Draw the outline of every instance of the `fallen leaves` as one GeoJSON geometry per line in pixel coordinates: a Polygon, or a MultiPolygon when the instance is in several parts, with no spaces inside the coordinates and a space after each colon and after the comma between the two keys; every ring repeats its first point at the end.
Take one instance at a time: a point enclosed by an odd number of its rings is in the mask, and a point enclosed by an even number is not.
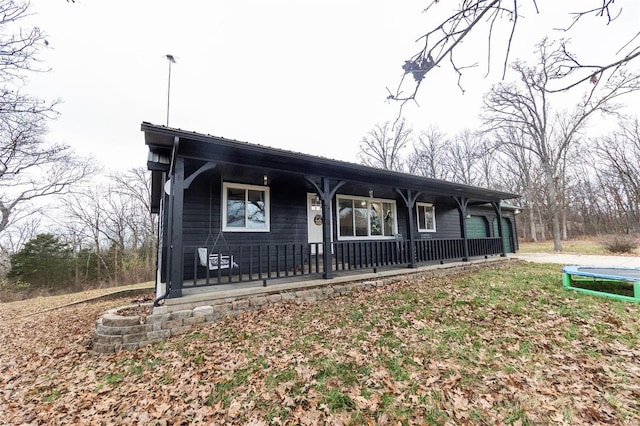
{"type": "Polygon", "coordinates": [[[560,287],[560,272],[548,267],[522,265],[508,269],[394,284],[351,296],[316,303],[280,304],[201,327],[197,332],[135,351],[99,357],[89,351],[94,320],[108,308],[128,304],[128,299],[75,305],[20,319],[18,313],[46,309],[46,300],[37,300],[32,308],[26,303],[1,305],[0,346],[0,423],[17,424],[105,423],[178,424],[387,424],[631,424],[640,422],[640,365],[638,305],[564,293],[560,287]]]}

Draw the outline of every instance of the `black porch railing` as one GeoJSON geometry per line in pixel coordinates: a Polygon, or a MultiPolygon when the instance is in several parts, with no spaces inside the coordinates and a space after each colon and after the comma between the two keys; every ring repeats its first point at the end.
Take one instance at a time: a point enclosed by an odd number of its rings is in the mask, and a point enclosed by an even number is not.
{"type": "Polygon", "coordinates": [[[490,238],[468,239],[469,253],[469,257],[475,257],[500,254],[502,253],[502,239],[499,237],[494,237],[490,238]]]}
{"type": "Polygon", "coordinates": [[[186,247],[185,252],[185,265],[184,276],[193,278],[184,280],[184,287],[206,285],[224,284],[238,282],[259,281],[320,273],[322,269],[322,243],[310,244],[270,244],[248,245],[231,245],[223,249],[208,247],[186,247]]]}
{"type": "MultiPolygon", "coordinates": [[[[324,274],[323,244],[319,243],[305,244],[230,245],[223,248],[186,246],[184,252],[183,288],[254,281],[266,281],[275,279],[324,274]]],[[[409,240],[382,240],[378,241],[345,241],[331,243],[331,267],[333,271],[342,271],[401,265],[411,264],[411,245],[409,240]]],[[[464,258],[464,239],[433,239],[415,241],[414,247],[416,263],[429,262],[464,258]]],[[[502,253],[501,238],[468,239],[469,257],[475,257],[502,253]]]]}
{"type": "Polygon", "coordinates": [[[431,240],[416,240],[416,258],[417,262],[423,262],[445,260],[459,258],[464,258],[464,239],[433,239],[431,240]]]}
{"type": "Polygon", "coordinates": [[[382,266],[389,266],[405,264],[410,262],[409,255],[410,242],[401,240],[386,240],[382,241],[370,241],[336,242],[332,243],[334,254],[333,269],[337,271],[344,270],[372,268],[382,266]]]}

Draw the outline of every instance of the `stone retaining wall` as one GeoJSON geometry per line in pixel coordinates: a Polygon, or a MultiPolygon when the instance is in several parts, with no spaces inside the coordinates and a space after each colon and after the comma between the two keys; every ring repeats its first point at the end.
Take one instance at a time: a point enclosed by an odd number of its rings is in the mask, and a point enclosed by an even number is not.
{"type": "MultiPolygon", "coordinates": [[[[122,350],[133,350],[162,341],[170,337],[187,333],[199,324],[214,322],[222,317],[236,315],[243,311],[260,309],[268,305],[285,301],[300,302],[312,302],[347,295],[355,291],[361,291],[408,279],[428,278],[448,275],[454,273],[501,267],[511,261],[506,259],[499,261],[462,265],[426,270],[415,273],[404,274],[382,279],[338,284],[326,284],[314,288],[296,289],[256,295],[226,298],[213,301],[208,305],[170,312],[167,306],[155,307],[151,315],[134,315],[130,316],[118,315],[119,311],[129,310],[127,306],[110,310],[97,320],[94,337],[94,351],[101,353],[112,353],[122,350]]],[[[151,310],[151,303],[146,306],[151,310]]]]}

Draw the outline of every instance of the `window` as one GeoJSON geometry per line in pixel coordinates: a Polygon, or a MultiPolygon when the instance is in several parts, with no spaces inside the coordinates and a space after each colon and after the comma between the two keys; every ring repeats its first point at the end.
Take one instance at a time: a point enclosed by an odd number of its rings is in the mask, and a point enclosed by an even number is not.
{"type": "Polygon", "coordinates": [[[396,221],[396,208],[395,201],[360,197],[337,196],[338,210],[338,233],[340,238],[378,238],[391,237],[395,236],[397,228],[396,221]]]}
{"type": "Polygon", "coordinates": [[[222,208],[223,230],[230,232],[269,232],[269,188],[267,187],[229,183],[223,183],[223,197],[222,208]]]}
{"type": "Polygon", "coordinates": [[[433,205],[428,203],[416,203],[417,216],[418,230],[420,232],[436,232],[435,215],[435,209],[433,205]]]}

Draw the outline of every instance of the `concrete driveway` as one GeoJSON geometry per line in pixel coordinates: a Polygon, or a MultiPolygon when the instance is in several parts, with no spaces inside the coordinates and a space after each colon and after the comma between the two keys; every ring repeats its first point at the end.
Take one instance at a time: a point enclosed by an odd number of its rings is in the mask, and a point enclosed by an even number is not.
{"type": "Polygon", "coordinates": [[[640,257],[624,256],[612,256],[590,255],[571,254],[527,253],[518,253],[514,254],[510,254],[509,257],[519,259],[530,262],[543,263],[554,263],[564,265],[593,266],[607,266],[630,267],[640,268],[640,257]]]}

